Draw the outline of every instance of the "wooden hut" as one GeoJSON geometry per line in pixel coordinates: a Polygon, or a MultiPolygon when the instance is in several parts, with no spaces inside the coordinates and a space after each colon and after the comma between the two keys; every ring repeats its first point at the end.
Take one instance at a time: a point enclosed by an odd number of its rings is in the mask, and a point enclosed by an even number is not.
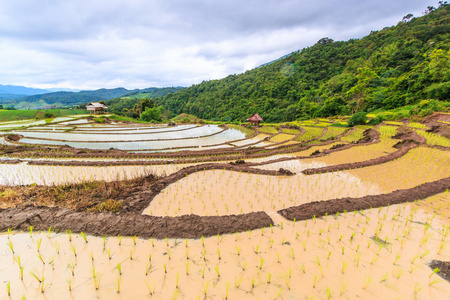
{"type": "Polygon", "coordinates": [[[94,113],[94,114],[99,113],[101,113],[105,111],[108,107],[101,103],[97,102],[91,102],[93,103],[89,103],[86,107],[87,110],[94,113]]]}
{"type": "Polygon", "coordinates": [[[255,125],[259,126],[259,123],[264,120],[256,113],[254,114],[249,118],[246,120],[252,124],[257,124],[255,125]]]}

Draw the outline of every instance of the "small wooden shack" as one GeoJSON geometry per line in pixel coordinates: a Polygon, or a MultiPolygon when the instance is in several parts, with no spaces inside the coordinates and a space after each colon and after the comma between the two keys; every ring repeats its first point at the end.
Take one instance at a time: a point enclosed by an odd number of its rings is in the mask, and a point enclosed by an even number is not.
{"type": "Polygon", "coordinates": [[[103,113],[104,111],[108,109],[109,108],[105,105],[101,103],[97,102],[92,102],[87,105],[86,108],[91,113],[93,112],[95,114],[99,113],[103,113]]]}
{"type": "Polygon", "coordinates": [[[263,119],[256,113],[251,116],[251,117],[247,119],[248,122],[252,124],[256,124],[258,126],[261,121],[263,121],[263,119]]]}

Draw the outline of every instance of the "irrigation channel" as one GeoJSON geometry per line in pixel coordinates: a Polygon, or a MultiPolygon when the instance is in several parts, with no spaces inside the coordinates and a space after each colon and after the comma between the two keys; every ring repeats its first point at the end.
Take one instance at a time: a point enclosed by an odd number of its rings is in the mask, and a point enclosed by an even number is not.
{"type": "Polygon", "coordinates": [[[22,122],[2,124],[0,179],[0,264],[0,294],[3,298],[56,299],[80,298],[131,299],[147,297],[158,299],[327,299],[331,298],[364,299],[392,298],[445,299],[450,295],[449,271],[450,251],[448,243],[450,228],[450,140],[447,114],[436,114],[419,122],[387,122],[376,126],[336,127],[332,120],[314,120],[295,126],[249,128],[230,125],[182,124],[174,126],[144,124],[96,123],[93,118],[64,119],[46,123],[22,122]]]}

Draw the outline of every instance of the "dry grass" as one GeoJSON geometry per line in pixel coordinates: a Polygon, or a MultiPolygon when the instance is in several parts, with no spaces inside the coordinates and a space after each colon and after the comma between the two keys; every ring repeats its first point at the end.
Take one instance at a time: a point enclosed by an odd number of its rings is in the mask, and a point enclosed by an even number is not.
{"type": "Polygon", "coordinates": [[[92,211],[111,211],[115,212],[119,210],[124,202],[112,199],[121,199],[124,195],[128,195],[148,188],[158,179],[152,175],[148,175],[135,179],[109,182],[101,181],[92,181],[74,184],[69,184],[53,186],[27,185],[29,186],[0,186],[0,207],[4,208],[25,206],[27,205],[57,207],[64,207],[81,211],[85,210],[92,211]]]}

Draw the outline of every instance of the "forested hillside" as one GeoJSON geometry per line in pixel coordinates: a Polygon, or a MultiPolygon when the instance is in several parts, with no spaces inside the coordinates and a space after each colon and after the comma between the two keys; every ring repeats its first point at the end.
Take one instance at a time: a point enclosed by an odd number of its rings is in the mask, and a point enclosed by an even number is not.
{"type": "Polygon", "coordinates": [[[351,114],[358,111],[370,112],[379,109],[390,109],[417,103],[426,99],[449,101],[450,87],[450,54],[449,50],[450,38],[450,6],[441,2],[439,9],[429,7],[424,16],[415,18],[411,15],[407,15],[395,26],[372,32],[367,36],[359,40],[337,41],[327,38],[321,39],[314,45],[267,65],[238,75],[232,75],[220,80],[206,81],[175,93],[155,99],[158,105],[162,105],[174,114],[187,113],[206,119],[230,121],[242,121],[255,112],[259,113],[265,121],[274,122],[339,114],[351,114]]]}
{"type": "Polygon", "coordinates": [[[118,98],[116,98],[105,101],[105,104],[109,107],[109,111],[118,114],[126,114],[132,117],[137,117],[139,114],[134,113],[134,109],[137,103],[144,99],[149,99],[153,98],[166,96],[167,94],[176,92],[184,88],[181,87],[177,87],[155,88],[153,87],[151,88],[136,90],[128,93],[118,98]]]}

